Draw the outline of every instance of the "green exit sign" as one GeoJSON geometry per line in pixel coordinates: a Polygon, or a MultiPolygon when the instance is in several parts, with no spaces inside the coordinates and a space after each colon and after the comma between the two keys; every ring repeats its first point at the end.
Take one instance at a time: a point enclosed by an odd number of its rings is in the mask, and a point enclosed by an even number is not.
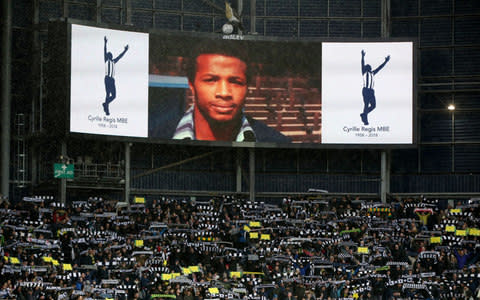
{"type": "Polygon", "coordinates": [[[72,164],[61,164],[55,163],[54,166],[54,178],[67,179],[73,179],[74,177],[74,165],[72,164]]]}

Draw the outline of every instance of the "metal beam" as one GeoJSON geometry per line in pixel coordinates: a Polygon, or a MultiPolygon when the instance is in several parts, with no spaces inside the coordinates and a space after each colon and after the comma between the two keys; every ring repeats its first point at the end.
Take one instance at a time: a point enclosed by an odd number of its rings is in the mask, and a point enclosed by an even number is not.
{"type": "Polygon", "coordinates": [[[256,0],[250,0],[250,34],[257,34],[256,27],[256,0]]]}
{"type": "MultiPolygon", "coordinates": [[[[240,22],[244,22],[242,20],[243,4],[243,0],[237,0],[237,12],[240,17],[240,22]]],[[[243,32],[239,27],[238,29],[238,34],[241,35],[243,34],[243,32]]]]}
{"type": "Polygon", "coordinates": [[[131,0],[127,0],[125,1],[126,9],[126,19],[125,24],[128,25],[133,25],[132,20],[132,7],[131,0]]]}
{"type": "MultiPolygon", "coordinates": [[[[61,178],[60,180],[59,187],[60,201],[62,204],[66,204],[66,190],[67,182],[66,178],[61,178]]],[[[61,152],[60,156],[62,159],[62,164],[64,159],[67,159],[67,147],[66,142],[67,141],[63,140],[61,142],[61,152]]]]}
{"type": "MultiPolygon", "coordinates": [[[[381,150],[381,187],[380,194],[382,203],[386,203],[388,194],[390,193],[390,184],[391,162],[391,154],[390,150],[381,150]]],[[[391,4],[390,0],[381,0],[381,38],[389,38],[391,30],[391,4]]]]}
{"type": "Polygon", "coordinates": [[[381,36],[382,38],[386,38],[390,37],[391,27],[391,9],[390,0],[382,0],[381,3],[381,36]]]}
{"type": "MultiPolygon", "coordinates": [[[[132,193],[136,193],[144,195],[162,195],[166,196],[168,195],[191,196],[207,196],[226,195],[233,194],[242,195],[246,197],[249,195],[249,192],[236,193],[232,191],[212,191],[190,190],[179,190],[157,189],[143,189],[131,188],[132,193]]],[[[329,198],[336,198],[348,195],[353,197],[353,198],[357,196],[361,198],[378,200],[378,193],[324,193],[302,192],[291,192],[287,194],[293,197],[305,197],[309,196],[313,197],[317,196],[321,196],[322,199],[329,200],[329,198]]],[[[270,198],[284,198],[286,194],[285,192],[257,192],[254,197],[261,198],[267,197],[270,198]]],[[[91,187],[84,187],[78,186],[78,188],[88,189],[91,187]]],[[[477,196],[480,194],[469,194],[467,195],[477,196]]],[[[97,189],[97,187],[92,187],[97,189]]]]}
{"type": "Polygon", "coordinates": [[[243,149],[241,148],[237,148],[236,151],[236,192],[239,193],[242,191],[242,168],[241,163],[242,165],[243,149]]]}
{"type": "Polygon", "coordinates": [[[0,164],[1,168],[0,177],[1,185],[0,194],[7,198],[9,195],[9,186],[10,174],[9,170],[10,164],[10,141],[11,105],[11,70],[12,24],[12,1],[5,0],[7,1],[2,1],[2,13],[1,17],[2,23],[2,32],[1,69],[1,103],[0,107],[1,113],[0,118],[1,116],[1,155],[0,164]]]}
{"type": "Polygon", "coordinates": [[[249,196],[250,201],[255,201],[255,148],[249,148],[249,196]]]}
{"type": "Polygon", "coordinates": [[[124,197],[124,202],[127,202],[129,207],[130,203],[130,186],[131,188],[130,181],[131,161],[131,146],[132,144],[128,142],[125,142],[125,176],[124,197]]]}
{"type": "Polygon", "coordinates": [[[101,24],[102,16],[101,18],[102,10],[102,0],[97,0],[96,7],[96,22],[97,24],[101,24]]]}
{"type": "Polygon", "coordinates": [[[382,150],[381,153],[381,192],[380,190],[382,204],[387,202],[387,196],[389,195],[390,191],[390,164],[391,166],[390,159],[391,155],[389,150],[382,150]]]}

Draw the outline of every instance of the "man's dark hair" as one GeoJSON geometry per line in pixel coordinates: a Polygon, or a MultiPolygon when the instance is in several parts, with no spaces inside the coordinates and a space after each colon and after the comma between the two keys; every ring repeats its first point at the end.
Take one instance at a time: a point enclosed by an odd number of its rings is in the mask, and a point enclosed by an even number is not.
{"type": "Polygon", "coordinates": [[[250,82],[251,75],[249,71],[248,64],[248,43],[242,41],[220,40],[201,40],[194,46],[193,46],[188,58],[186,66],[186,71],[188,79],[192,84],[195,78],[197,63],[197,57],[203,54],[215,54],[227,56],[235,57],[243,61],[247,65],[247,69],[246,73],[247,83],[250,82]]]}

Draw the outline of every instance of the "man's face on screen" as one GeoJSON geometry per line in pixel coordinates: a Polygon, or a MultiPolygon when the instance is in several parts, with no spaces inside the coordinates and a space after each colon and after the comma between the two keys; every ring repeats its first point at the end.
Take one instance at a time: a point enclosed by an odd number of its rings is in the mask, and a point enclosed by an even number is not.
{"type": "Polygon", "coordinates": [[[194,82],[190,83],[190,87],[195,97],[195,107],[208,122],[228,122],[238,118],[242,110],[247,91],[247,84],[246,73],[247,67],[245,62],[235,57],[228,56],[217,54],[203,54],[197,57],[196,71],[195,75],[194,82]]]}

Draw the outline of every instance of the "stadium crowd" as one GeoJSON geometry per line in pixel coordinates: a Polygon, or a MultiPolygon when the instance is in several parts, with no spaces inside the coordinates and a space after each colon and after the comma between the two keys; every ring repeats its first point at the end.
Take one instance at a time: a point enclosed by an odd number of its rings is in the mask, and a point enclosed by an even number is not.
{"type": "Polygon", "coordinates": [[[200,201],[163,197],[149,201],[139,197],[130,206],[94,197],[81,201],[74,201],[64,206],[47,197],[27,197],[14,205],[4,201],[1,206],[0,250],[1,254],[0,298],[11,299],[260,299],[478,299],[480,278],[480,228],[479,199],[452,202],[415,198],[396,199],[387,204],[344,197],[335,198],[326,196],[296,198],[287,197],[280,203],[251,202],[233,194],[200,201]]]}

